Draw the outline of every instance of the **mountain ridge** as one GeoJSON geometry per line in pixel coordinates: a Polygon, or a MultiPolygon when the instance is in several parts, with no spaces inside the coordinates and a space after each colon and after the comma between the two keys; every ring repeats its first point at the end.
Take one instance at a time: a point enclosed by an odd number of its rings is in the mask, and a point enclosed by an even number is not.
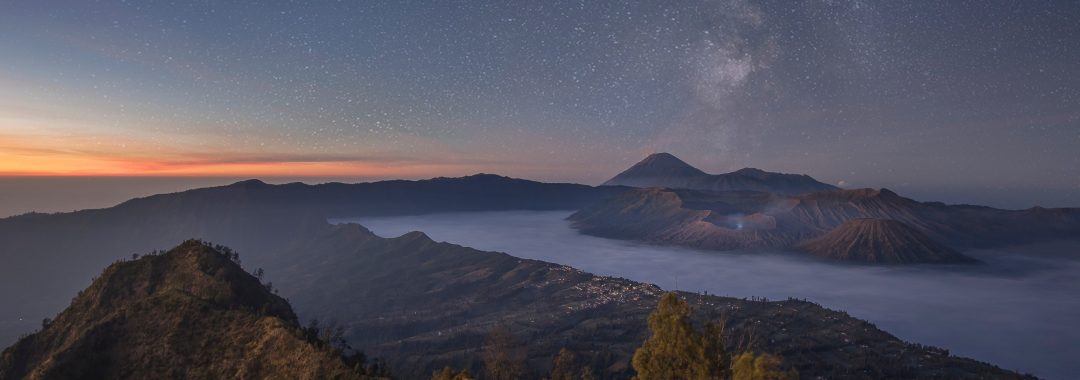
{"type": "MultiPolygon", "coordinates": [[[[933,202],[918,202],[901,196],[887,189],[848,189],[814,192],[791,196],[754,192],[703,192],[655,188],[630,190],[579,210],[568,218],[579,231],[591,235],[665,245],[676,245],[719,251],[743,249],[794,249],[796,245],[822,236],[852,219],[868,218],[896,220],[916,230],[927,238],[951,249],[988,248],[1033,242],[1042,239],[1068,239],[1080,236],[1080,209],[1048,209],[1002,210],[985,207],[954,206],[933,202]]],[[[935,254],[924,257],[934,262],[935,254]]],[[[938,247],[931,251],[947,252],[938,247]]]]}
{"type": "Polygon", "coordinates": [[[808,175],[769,172],[754,168],[745,168],[722,174],[709,174],[688,164],[670,153],[654,153],[603,183],[602,186],[659,187],[708,191],[764,191],[782,194],[795,194],[836,189],[834,186],[819,182],[808,175]]]}

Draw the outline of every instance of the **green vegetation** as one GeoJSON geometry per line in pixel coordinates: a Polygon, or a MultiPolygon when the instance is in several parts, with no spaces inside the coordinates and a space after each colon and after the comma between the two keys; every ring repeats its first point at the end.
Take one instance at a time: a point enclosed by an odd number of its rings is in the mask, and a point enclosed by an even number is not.
{"type": "Polygon", "coordinates": [[[791,380],[798,379],[798,372],[793,369],[789,369],[785,370],[781,368],[782,362],[782,358],[778,356],[765,353],[757,355],[751,351],[747,351],[738,355],[734,360],[731,369],[731,380],[791,380]]]}
{"type": "Polygon", "coordinates": [[[471,375],[469,371],[465,370],[458,371],[449,367],[444,367],[442,370],[434,372],[432,376],[432,380],[474,380],[475,378],[471,375]]]}
{"type": "Polygon", "coordinates": [[[652,334],[633,356],[632,363],[640,380],[667,379],[683,379],[688,380],[709,379],[756,380],[784,380],[798,378],[795,369],[781,370],[782,358],[768,354],[757,355],[749,351],[739,354],[733,363],[725,348],[726,339],[724,325],[712,322],[706,323],[700,331],[692,325],[690,304],[673,293],[666,293],[661,298],[656,308],[649,316],[648,325],[652,334]]]}
{"type": "Polygon", "coordinates": [[[525,360],[526,356],[525,347],[521,346],[508,328],[501,326],[491,331],[485,342],[483,357],[488,380],[516,380],[523,377],[526,369],[525,360]]]}
{"type": "Polygon", "coordinates": [[[571,351],[564,347],[559,352],[555,358],[553,364],[553,369],[549,380],[573,380],[576,359],[576,355],[571,351]]]}

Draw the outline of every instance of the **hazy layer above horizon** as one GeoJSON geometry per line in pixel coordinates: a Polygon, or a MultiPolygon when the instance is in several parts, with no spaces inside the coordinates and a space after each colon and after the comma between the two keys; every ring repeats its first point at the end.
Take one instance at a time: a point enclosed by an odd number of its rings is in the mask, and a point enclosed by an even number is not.
{"type": "MultiPolygon", "coordinates": [[[[0,218],[32,212],[51,213],[110,207],[133,198],[205,187],[225,185],[246,179],[238,177],[0,177],[0,218]]],[[[936,201],[982,205],[1011,209],[1020,209],[1034,206],[1051,207],[1080,207],[1080,191],[1044,189],[995,189],[973,188],[967,189],[947,188],[943,189],[903,188],[891,188],[902,195],[921,201],[936,201]]],[[[349,183],[379,180],[382,178],[260,178],[268,183],[302,182],[312,184],[335,181],[349,183]]]]}
{"type": "MultiPolygon", "coordinates": [[[[110,207],[134,198],[199,188],[231,184],[249,178],[219,177],[4,177],[0,176],[0,218],[32,212],[51,213],[110,207]]],[[[283,178],[270,178],[263,181],[270,183],[304,182],[311,183],[320,183],[332,181],[343,181],[354,182],[362,179],[305,178],[301,179],[283,178]]]]}

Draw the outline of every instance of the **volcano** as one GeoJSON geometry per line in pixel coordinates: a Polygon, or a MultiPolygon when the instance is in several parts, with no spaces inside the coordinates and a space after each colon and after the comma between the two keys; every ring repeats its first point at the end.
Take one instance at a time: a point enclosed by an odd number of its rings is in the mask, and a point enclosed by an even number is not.
{"type": "Polygon", "coordinates": [[[709,174],[688,164],[670,153],[655,153],[603,183],[604,186],[657,187],[706,191],[757,191],[781,194],[795,194],[836,189],[836,187],[818,181],[806,175],[778,173],[752,168],[746,168],[724,174],[709,174]]]}
{"type": "Polygon", "coordinates": [[[854,261],[863,263],[884,264],[935,263],[968,263],[974,260],[936,242],[918,230],[900,221],[887,219],[859,218],[845,222],[818,238],[799,244],[796,248],[816,256],[843,261],[854,261]]]}

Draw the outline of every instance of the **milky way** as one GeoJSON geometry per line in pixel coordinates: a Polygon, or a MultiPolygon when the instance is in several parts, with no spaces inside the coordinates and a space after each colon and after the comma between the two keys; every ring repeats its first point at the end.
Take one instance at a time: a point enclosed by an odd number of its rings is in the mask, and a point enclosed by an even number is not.
{"type": "MultiPolygon", "coordinates": [[[[10,2],[0,13],[0,156],[32,165],[48,157],[59,164],[77,165],[82,157],[103,157],[105,162],[151,160],[155,164],[123,166],[148,172],[184,165],[303,163],[342,164],[341,175],[422,176],[490,171],[531,178],[596,183],[652,151],[670,151],[714,173],[746,166],[811,174],[828,182],[862,186],[905,188],[1042,189],[1080,194],[1080,7],[1076,2],[975,2],[751,1],[659,2],[381,2],[369,1],[236,3],[178,2],[10,2]]],[[[1080,204],[1079,194],[1053,201],[1080,204]]],[[[18,174],[20,168],[0,167],[0,173],[18,174]]]]}

